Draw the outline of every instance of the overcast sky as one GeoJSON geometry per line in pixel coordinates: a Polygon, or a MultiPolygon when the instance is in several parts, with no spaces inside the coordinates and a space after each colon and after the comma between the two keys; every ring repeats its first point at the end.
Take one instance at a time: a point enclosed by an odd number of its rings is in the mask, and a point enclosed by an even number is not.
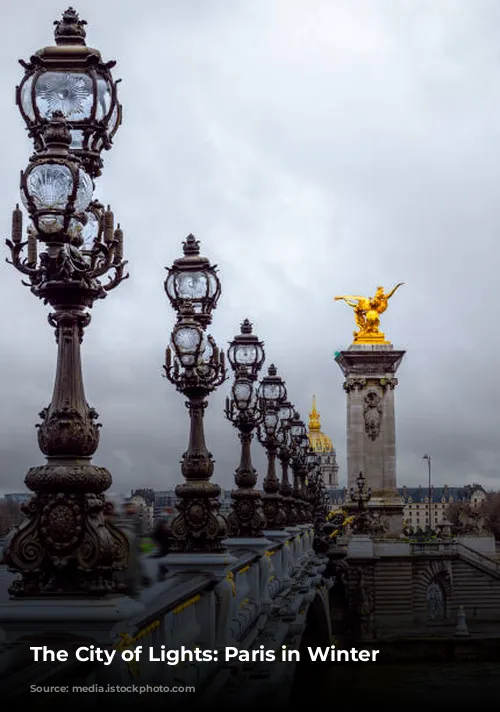
{"type": "MultiPolygon", "coordinates": [[[[181,481],[179,459],[187,443],[188,421],[182,398],[160,374],[174,316],[163,290],[164,268],[181,254],[181,242],[191,231],[202,241],[202,252],[219,265],[223,291],[211,330],[222,348],[238,332],[241,320],[247,316],[266,345],[267,363],[275,362],[301,415],[306,419],[315,392],[323,429],[337,446],[341,485],[346,481],[345,395],[334,352],[350,345],[354,323],[351,309],[332,298],[340,293],[372,294],[376,286],[403,282],[381,323],[393,346],[406,350],[396,393],[398,484],[417,485],[426,481],[425,451],[432,455],[434,483],[456,485],[474,481],[497,488],[500,458],[498,289],[500,261],[500,4],[495,0],[300,0],[142,0],[81,0],[76,7],[87,22],[87,43],[100,49],[105,60],[115,59],[124,119],[95,190],[98,198],[111,205],[123,227],[131,277],[94,308],[83,351],[87,398],[102,416],[101,446],[94,461],[110,468],[116,492],[143,485],[163,490],[181,481]]],[[[56,355],[53,333],[46,321],[47,310],[22,284],[14,267],[0,263],[1,326],[0,492],[20,491],[27,468],[45,462],[36,445],[37,414],[50,400],[56,355]]],[[[53,22],[67,6],[53,0],[3,1],[0,52],[0,107],[3,141],[0,168],[0,234],[9,237],[12,208],[19,199],[19,171],[26,166],[32,148],[14,102],[14,90],[24,73],[17,60],[52,42],[53,22]]],[[[221,412],[229,383],[212,396],[206,416],[207,439],[216,461],[215,481],[229,488],[238,459],[237,435],[221,412]]],[[[262,448],[255,446],[255,463],[263,473],[262,448]]]]}

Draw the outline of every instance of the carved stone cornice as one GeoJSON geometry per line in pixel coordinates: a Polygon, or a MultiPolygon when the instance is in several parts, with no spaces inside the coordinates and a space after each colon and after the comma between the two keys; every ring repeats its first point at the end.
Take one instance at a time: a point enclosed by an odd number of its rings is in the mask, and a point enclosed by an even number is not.
{"type": "Polygon", "coordinates": [[[381,350],[346,350],[339,353],[335,360],[338,364],[346,378],[353,377],[365,378],[372,377],[380,378],[386,376],[396,375],[395,374],[405,354],[405,351],[385,349],[381,350]]]}

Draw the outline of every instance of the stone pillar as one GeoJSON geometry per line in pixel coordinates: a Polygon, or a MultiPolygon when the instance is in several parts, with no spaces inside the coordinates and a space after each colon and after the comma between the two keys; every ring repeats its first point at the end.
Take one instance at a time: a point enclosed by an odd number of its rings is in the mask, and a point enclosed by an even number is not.
{"type": "MultiPolygon", "coordinates": [[[[391,344],[384,344],[353,344],[346,350],[339,353],[335,358],[345,377],[344,388],[347,394],[347,454],[348,488],[356,487],[356,479],[361,471],[372,492],[369,509],[375,508],[387,515],[403,515],[397,492],[394,389],[398,382],[395,375],[405,353],[404,351],[395,350],[391,344]]],[[[389,522],[390,531],[395,531],[399,525],[394,522],[389,522]]]]}

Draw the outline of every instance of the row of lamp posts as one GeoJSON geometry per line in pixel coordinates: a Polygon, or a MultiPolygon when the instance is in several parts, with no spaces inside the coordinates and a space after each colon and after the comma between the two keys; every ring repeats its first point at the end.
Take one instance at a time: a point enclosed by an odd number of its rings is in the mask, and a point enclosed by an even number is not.
{"type": "Polygon", "coordinates": [[[181,468],[185,482],[176,488],[178,513],[171,524],[175,550],[179,552],[213,553],[222,551],[224,538],[257,540],[264,537],[264,533],[311,522],[312,514],[306,482],[308,474],[318,467],[318,458],[310,449],[306,428],[295,409],[287,400],[287,389],[275,366],[271,365],[266,376],[258,381],[265,359],[264,343],[254,334],[250,320],[244,319],[239,333],[229,344],[227,357],[233,376],[231,395],[226,400],[225,415],[238,432],[241,444],[241,458],[235,474],[236,487],[231,494],[231,511],[226,521],[220,514],[220,487],[210,481],[214,471],[214,462],[205,442],[203,419],[208,396],[227,379],[226,358],[211,335],[206,332],[222,291],[216,267],[200,255],[199,242],[190,234],[183,244],[183,255],[168,268],[165,290],[177,317],[166,352],[165,373],[170,382],[186,397],[190,420],[190,434],[188,447],[182,458],[181,468]],[[268,469],[263,485],[264,495],[257,488],[257,473],[252,463],[251,444],[255,434],[267,452],[268,469]],[[276,459],[281,462],[282,476],[280,481],[276,471],[276,459]],[[290,466],[293,473],[293,484],[289,479],[290,466]]]}
{"type": "MultiPolygon", "coordinates": [[[[79,349],[92,307],[127,277],[123,255],[123,233],[112,212],[93,197],[95,182],[103,170],[102,152],[109,149],[123,115],[111,71],[115,62],[103,62],[99,51],[86,46],[85,23],[71,7],[55,25],[55,46],[37,51],[28,62],[20,62],[26,71],[15,98],[36,149],[21,177],[21,198],[30,221],[23,240],[23,214],[18,205],[13,213],[10,262],[25,276],[24,284],[52,310],[48,318],[55,331],[58,355],[52,402],[40,413],[41,423],[37,426],[39,446],[47,463],[30,469],[24,482],[34,495],[25,509],[26,519],[7,541],[4,556],[10,568],[22,574],[9,590],[14,597],[47,595],[100,596],[124,591],[122,572],[130,557],[130,541],[111,515],[105,495],[112,482],[109,471],[91,462],[99,442],[98,414],[86,401],[79,349]]],[[[184,255],[169,268],[164,288],[178,317],[166,353],[165,376],[186,397],[190,420],[189,445],[181,460],[184,482],[176,488],[178,512],[171,527],[177,553],[222,554],[226,537],[259,539],[266,532],[312,521],[310,492],[305,484],[319,463],[310,450],[304,424],[287,398],[286,388],[273,365],[258,385],[258,376],[264,362],[264,349],[247,319],[228,349],[228,359],[235,378],[225,412],[241,438],[241,462],[236,471],[236,488],[232,494],[232,510],[227,521],[220,515],[220,487],[211,481],[215,463],[205,443],[203,422],[208,396],[227,379],[225,356],[207,331],[221,291],[216,268],[200,255],[198,242],[191,234],[184,243],[184,255]],[[255,432],[268,453],[268,471],[264,481],[264,496],[256,489],[257,475],[251,461],[251,442],[255,432]],[[276,460],[281,463],[281,480],[276,473],[276,460]]]]}

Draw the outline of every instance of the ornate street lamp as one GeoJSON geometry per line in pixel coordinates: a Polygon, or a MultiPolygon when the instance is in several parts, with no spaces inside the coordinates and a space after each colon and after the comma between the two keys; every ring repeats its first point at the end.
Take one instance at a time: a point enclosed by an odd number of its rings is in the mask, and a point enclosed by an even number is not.
{"type": "Polygon", "coordinates": [[[82,375],[80,347],[84,331],[91,319],[88,309],[128,276],[124,271],[122,230],[113,230],[113,214],[109,211],[102,213],[103,228],[89,248],[81,251],[82,237],[72,234],[71,225],[75,211],[89,209],[92,182],[76,158],[67,152],[72,139],[69,126],[60,113],[56,112],[45,127],[42,148],[34,155],[22,177],[23,201],[32,221],[28,229],[28,241],[22,239],[22,212],[17,206],[13,213],[12,238],[7,244],[11,252],[11,263],[29,279],[25,283],[35,295],[53,308],[48,320],[55,330],[58,347],[58,359],[52,401],[40,414],[42,422],[38,427],[38,444],[47,459],[47,465],[31,468],[24,482],[35,495],[25,509],[28,518],[12,535],[5,552],[5,558],[10,568],[21,572],[21,578],[9,589],[14,596],[38,596],[50,594],[101,595],[122,589],[114,574],[127,565],[129,548],[127,538],[104,517],[104,493],[112,483],[110,473],[104,468],[93,465],[91,459],[99,444],[98,414],[86,401],[82,375]],[[111,270],[112,278],[104,286],[99,279],[111,270]]]}
{"type": "Polygon", "coordinates": [[[61,20],[55,22],[55,45],[38,50],[27,62],[19,60],[25,71],[25,75],[16,90],[16,102],[37,150],[44,148],[44,132],[46,124],[55,111],[61,111],[68,122],[71,133],[71,153],[80,158],[86,171],[93,178],[100,176],[102,166],[101,151],[111,148],[113,138],[121,123],[122,113],[117,97],[117,81],[112,80],[111,70],[117,62],[103,62],[99,51],[86,46],[85,21],[79,19],[78,13],[71,7],[64,12],[61,20]]]}
{"type": "Polygon", "coordinates": [[[371,499],[371,487],[366,488],[366,481],[364,476],[362,472],[360,472],[356,480],[356,487],[352,486],[350,490],[350,497],[353,502],[357,502],[359,511],[365,508],[365,503],[371,499]]]}
{"type": "MultiPolygon", "coordinates": [[[[199,313],[188,299],[175,302],[178,310],[177,321],[171,336],[171,346],[167,347],[165,369],[166,376],[179,392],[186,396],[190,419],[190,432],[188,448],[182,457],[181,469],[186,482],[176,487],[176,495],[180,498],[176,506],[178,513],[171,525],[171,532],[174,538],[173,550],[178,552],[201,553],[224,552],[222,541],[227,532],[226,522],[219,513],[220,505],[218,498],[221,492],[220,487],[210,481],[214,470],[214,461],[206,446],[203,421],[208,395],[226,380],[226,374],[224,354],[220,352],[214,340],[200,324],[199,313]]],[[[169,298],[168,277],[165,286],[169,298]]],[[[201,271],[210,268],[202,266],[201,271]]],[[[208,278],[205,272],[203,279],[208,278]]],[[[175,265],[169,271],[175,270],[175,265]]]]}
{"type": "Polygon", "coordinates": [[[62,112],[55,111],[51,120],[45,127],[44,136],[44,147],[35,153],[26,169],[21,175],[21,195],[23,204],[31,217],[36,231],[42,240],[50,236],[59,235],[63,241],[68,241],[70,224],[75,214],[82,213],[88,207],[92,197],[93,185],[91,178],[80,166],[69,153],[71,136],[62,112]]]}
{"type": "Polygon", "coordinates": [[[311,472],[308,476],[308,498],[311,504],[312,512],[312,520],[314,524],[316,535],[320,534],[325,524],[329,509],[328,505],[329,501],[324,483],[320,471],[316,469],[311,472]]]}
{"type": "Polygon", "coordinates": [[[282,498],[279,493],[280,483],[276,473],[276,457],[279,445],[277,437],[277,431],[280,424],[279,415],[279,407],[281,403],[285,402],[287,395],[286,387],[282,379],[278,376],[276,367],[273,363],[268,370],[268,375],[261,380],[258,392],[259,399],[263,413],[263,419],[257,430],[259,440],[266,450],[268,461],[268,471],[263,483],[264,494],[263,499],[263,508],[269,530],[282,530],[286,522],[286,515],[282,507],[282,498]]]}
{"type": "Polygon", "coordinates": [[[237,489],[232,491],[231,496],[233,503],[232,510],[228,518],[229,532],[230,536],[240,538],[249,537],[253,538],[262,537],[266,521],[263,511],[261,493],[255,487],[257,480],[257,473],[252,464],[251,457],[251,443],[254,431],[264,417],[254,385],[265,358],[263,344],[252,332],[252,326],[247,318],[241,325],[241,333],[234,338],[228,349],[228,356],[234,375],[231,398],[226,399],[225,416],[238,430],[241,443],[241,459],[235,474],[237,489]]]}
{"type": "Polygon", "coordinates": [[[216,307],[221,292],[221,288],[216,265],[211,265],[208,259],[200,256],[199,243],[191,233],[183,244],[183,257],[175,260],[172,267],[168,268],[168,275],[165,281],[165,290],[173,308],[180,314],[185,303],[189,301],[193,308],[194,318],[204,329],[212,322],[212,312],[216,307]]]}
{"type": "Polygon", "coordinates": [[[314,522],[314,514],[313,493],[310,484],[311,479],[315,481],[318,477],[321,478],[320,463],[319,455],[312,449],[309,443],[309,439],[308,438],[307,447],[305,458],[306,478],[304,489],[304,498],[306,502],[307,510],[307,518],[308,522],[314,522]]]}
{"type": "Polygon", "coordinates": [[[298,520],[298,516],[295,502],[292,496],[293,492],[293,488],[289,481],[288,473],[293,451],[293,442],[290,430],[290,422],[293,417],[295,411],[293,406],[288,400],[280,405],[278,413],[280,423],[276,435],[279,446],[277,455],[281,465],[282,473],[280,488],[280,493],[283,499],[283,510],[286,515],[286,526],[295,526],[298,520]]]}
{"type": "Polygon", "coordinates": [[[293,487],[292,496],[295,500],[295,502],[299,523],[305,523],[306,512],[304,510],[304,502],[303,491],[305,484],[305,478],[306,474],[305,465],[305,452],[309,447],[309,443],[306,426],[300,418],[300,416],[296,410],[290,422],[290,433],[292,441],[292,452],[291,463],[293,475],[293,487]]]}

